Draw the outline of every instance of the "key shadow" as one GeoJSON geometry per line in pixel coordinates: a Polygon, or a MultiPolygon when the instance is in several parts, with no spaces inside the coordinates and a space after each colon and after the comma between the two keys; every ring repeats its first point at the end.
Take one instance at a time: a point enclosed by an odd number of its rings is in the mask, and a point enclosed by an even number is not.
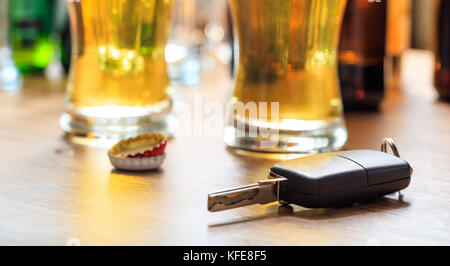
{"type": "Polygon", "coordinates": [[[256,216],[240,220],[210,225],[207,227],[212,228],[230,225],[240,224],[260,220],[281,217],[294,217],[307,220],[329,220],[349,217],[356,216],[360,216],[372,213],[388,211],[409,207],[410,203],[405,201],[402,199],[396,199],[384,197],[346,207],[325,209],[309,209],[300,207],[299,209],[290,205],[282,205],[276,206],[274,205],[267,208],[268,214],[261,216],[256,216]]]}

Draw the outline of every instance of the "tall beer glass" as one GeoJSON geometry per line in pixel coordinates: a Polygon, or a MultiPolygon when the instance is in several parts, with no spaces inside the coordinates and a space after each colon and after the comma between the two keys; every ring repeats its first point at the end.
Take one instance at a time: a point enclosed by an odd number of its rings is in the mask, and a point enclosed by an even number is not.
{"type": "Polygon", "coordinates": [[[332,151],[342,148],[347,139],[347,133],[342,114],[342,106],[337,69],[337,50],[341,24],[346,3],[346,0],[229,0],[231,11],[238,35],[239,43],[239,61],[234,93],[231,102],[229,125],[226,129],[224,139],[229,146],[241,149],[266,152],[310,153],[332,151]]]}
{"type": "Polygon", "coordinates": [[[169,79],[166,72],[165,47],[171,17],[172,0],[68,0],[73,46],[71,69],[67,89],[67,109],[61,118],[61,125],[64,131],[73,136],[88,138],[123,138],[150,131],[156,131],[170,135],[176,126],[176,120],[170,113],[172,104],[169,79]]]}

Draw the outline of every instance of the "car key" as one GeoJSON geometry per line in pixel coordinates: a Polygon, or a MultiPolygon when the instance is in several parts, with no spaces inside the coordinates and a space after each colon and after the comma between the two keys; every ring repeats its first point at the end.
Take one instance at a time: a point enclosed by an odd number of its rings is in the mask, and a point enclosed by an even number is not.
{"type": "Polygon", "coordinates": [[[255,184],[208,194],[208,210],[214,212],[256,204],[262,205],[278,201],[283,204],[294,204],[309,208],[327,208],[343,206],[386,195],[401,191],[409,186],[413,170],[408,163],[399,157],[398,151],[392,139],[385,139],[382,145],[382,152],[366,150],[347,151],[313,155],[276,164],[270,170],[269,179],[261,181],[255,184]],[[391,146],[392,150],[396,156],[387,153],[387,143],[391,146]]]}

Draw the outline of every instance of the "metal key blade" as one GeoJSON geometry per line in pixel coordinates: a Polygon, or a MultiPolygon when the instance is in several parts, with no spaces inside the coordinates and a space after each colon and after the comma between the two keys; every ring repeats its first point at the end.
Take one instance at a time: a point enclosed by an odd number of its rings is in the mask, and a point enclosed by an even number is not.
{"type": "Polygon", "coordinates": [[[208,194],[208,211],[215,212],[246,206],[257,204],[261,204],[262,205],[277,201],[278,197],[278,186],[279,182],[286,180],[284,179],[276,180],[270,180],[260,181],[259,183],[241,187],[221,191],[208,194]]]}

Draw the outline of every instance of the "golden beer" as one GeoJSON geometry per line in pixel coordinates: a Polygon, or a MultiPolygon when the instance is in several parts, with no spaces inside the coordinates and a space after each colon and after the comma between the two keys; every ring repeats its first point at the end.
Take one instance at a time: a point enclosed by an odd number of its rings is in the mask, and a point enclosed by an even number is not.
{"type": "Polygon", "coordinates": [[[62,128],[68,133],[78,136],[100,138],[122,138],[149,131],[159,131],[170,135],[172,129],[170,114],[171,107],[170,84],[166,71],[165,48],[170,22],[173,0],[68,0],[70,13],[73,49],[71,71],[67,88],[67,110],[61,119],[62,128]]]}
{"type": "Polygon", "coordinates": [[[345,143],[347,136],[342,114],[342,106],[337,69],[337,51],[339,36],[346,0],[229,0],[234,23],[237,30],[239,42],[239,62],[237,75],[235,79],[235,90],[231,101],[232,105],[255,103],[259,110],[252,112],[247,110],[240,112],[235,108],[229,127],[225,130],[225,142],[233,147],[251,150],[274,152],[296,152],[307,153],[340,149],[345,143]],[[260,129],[275,129],[279,132],[267,137],[255,136],[250,133],[251,126],[260,129]],[[260,103],[266,103],[267,110],[262,112],[260,103]],[[272,110],[272,103],[278,103],[277,110],[272,110]]]}

